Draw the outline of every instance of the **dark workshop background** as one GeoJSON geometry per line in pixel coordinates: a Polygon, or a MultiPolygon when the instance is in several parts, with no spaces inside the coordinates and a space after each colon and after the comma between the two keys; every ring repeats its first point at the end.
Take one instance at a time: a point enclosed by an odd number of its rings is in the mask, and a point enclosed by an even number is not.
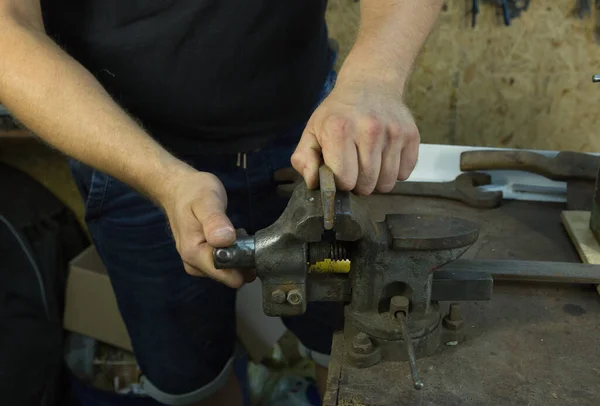
{"type": "MultiPolygon", "coordinates": [[[[600,152],[598,120],[600,116],[600,84],[592,85],[591,78],[594,73],[600,73],[600,43],[596,38],[596,25],[600,25],[600,13],[593,10],[591,16],[580,20],[574,13],[577,0],[532,0],[528,9],[508,27],[504,26],[499,8],[482,0],[476,27],[471,27],[471,0],[446,1],[437,24],[417,62],[407,92],[407,101],[415,116],[424,143],[430,143],[600,152]]],[[[0,142],[0,159],[28,172],[52,190],[81,217],[83,210],[63,157],[34,140],[4,139],[0,142]]],[[[340,45],[339,66],[349,51],[357,31],[359,19],[359,4],[353,0],[329,0],[328,18],[330,34],[340,45]]]]}

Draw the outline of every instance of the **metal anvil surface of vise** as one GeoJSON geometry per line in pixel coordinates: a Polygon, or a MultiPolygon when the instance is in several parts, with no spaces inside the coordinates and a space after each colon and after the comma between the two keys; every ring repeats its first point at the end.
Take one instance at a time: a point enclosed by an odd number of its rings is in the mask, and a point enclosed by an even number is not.
{"type": "Polygon", "coordinates": [[[320,190],[309,190],[302,183],[295,190],[285,211],[275,223],[252,236],[239,239],[234,246],[214,250],[214,261],[218,268],[254,268],[263,285],[263,307],[266,314],[273,316],[293,316],[305,313],[307,301],[343,301],[347,303],[345,310],[344,333],[349,363],[358,368],[365,368],[386,361],[409,361],[415,388],[420,389],[423,385],[418,376],[415,359],[432,353],[443,343],[462,341],[462,322],[456,314],[441,315],[438,301],[464,301],[487,300],[491,298],[493,281],[489,273],[469,271],[436,271],[437,268],[459,258],[478,238],[478,225],[458,218],[422,215],[390,214],[381,222],[375,222],[359,197],[347,192],[338,192],[334,198],[334,223],[331,231],[324,228],[324,206],[320,190]],[[309,272],[311,265],[325,260],[350,260],[350,270],[347,274],[309,272]]]}

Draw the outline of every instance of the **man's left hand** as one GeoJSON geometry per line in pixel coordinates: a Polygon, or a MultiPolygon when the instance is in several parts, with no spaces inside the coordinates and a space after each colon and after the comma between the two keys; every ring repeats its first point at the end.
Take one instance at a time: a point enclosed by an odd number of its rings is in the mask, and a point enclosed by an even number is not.
{"type": "Polygon", "coordinates": [[[402,99],[402,89],[397,89],[376,80],[367,80],[362,79],[349,83],[338,83],[332,92],[315,111],[309,121],[297,148],[292,157],[292,165],[304,178],[309,188],[316,188],[319,182],[318,169],[323,162],[329,166],[334,173],[338,190],[353,191],[358,194],[369,195],[375,190],[382,193],[390,192],[397,180],[406,180],[416,165],[420,138],[418,129],[411,114],[402,99]]]}

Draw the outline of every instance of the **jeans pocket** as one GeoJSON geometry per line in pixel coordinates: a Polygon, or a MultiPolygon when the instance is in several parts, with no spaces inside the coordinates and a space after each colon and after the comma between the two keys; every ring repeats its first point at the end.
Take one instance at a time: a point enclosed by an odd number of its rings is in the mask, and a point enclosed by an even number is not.
{"type": "Polygon", "coordinates": [[[104,201],[110,182],[109,176],[90,167],[78,161],[70,160],[69,165],[77,187],[81,195],[84,202],[85,212],[85,218],[86,222],[99,217],[102,212],[102,208],[104,201]]]}

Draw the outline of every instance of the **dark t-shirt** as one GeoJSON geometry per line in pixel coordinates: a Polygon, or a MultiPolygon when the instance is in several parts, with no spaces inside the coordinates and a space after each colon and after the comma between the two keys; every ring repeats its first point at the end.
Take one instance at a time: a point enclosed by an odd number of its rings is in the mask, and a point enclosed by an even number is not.
{"type": "Polygon", "coordinates": [[[60,45],[95,75],[114,98],[146,127],[153,136],[168,147],[185,152],[223,150],[242,152],[259,147],[266,139],[308,118],[316,102],[329,68],[326,25],[324,19],[326,0],[41,0],[47,32],[60,45]]]}

